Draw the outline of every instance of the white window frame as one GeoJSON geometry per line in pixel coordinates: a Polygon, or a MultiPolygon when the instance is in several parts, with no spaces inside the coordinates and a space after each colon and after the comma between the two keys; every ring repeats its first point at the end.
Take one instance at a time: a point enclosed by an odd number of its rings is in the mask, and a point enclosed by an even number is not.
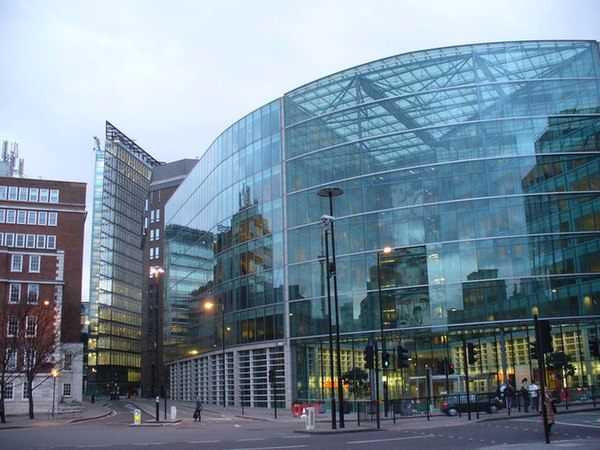
{"type": "Polygon", "coordinates": [[[48,203],[49,199],[49,190],[47,189],[40,189],[40,202],[44,203],[48,203]]]}
{"type": "Polygon", "coordinates": [[[151,210],[150,213],[150,223],[154,223],[155,219],[155,210],[151,210]]]}
{"type": "Polygon", "coordinates": [[[54,235],[48,235],[46,239],[47,249],[56,249],[56,236],[54,235]]]}
{"type": "Polygon", "coordinates": [[[27,211],[25,210],[18,210],[17,213],[17,224],[26,224],[27,222],[27,211]]]}
{"type": "Polygon", "coordinates": [[[47,224],[47,218],[48,216],[46,211],[40,211],[38,214],[38,225],[46,226],[47,224]]]}
{"type": "Polygon", "coordinates": [[[11,256],[11,272],[22,272],[23,262],[23,255],[21,254],[14,254],[12,255],[11,256]]]}
{"type": "Polygon", "coordinates": [[[155,221],[156,223],[160,222],[160,209],[157,209],[156,212],[155,217],[155,221]]]}
{"type": "Polygon", "coordinates": [[[57,226],[58,217],[58,213],[56,212],[49,212],[48,215],[48,226],[57,226]]]}
{"type": "Polygon", "coordinates": [[[27,234],[25,240],[25,244],[26,248],[35,248],[36,242],[36,235],[34,234],[27,234]]]}
{"type": "Polygon", "coordinates": [[[72,370],[73,358],[73,354],[69,352],[65,352],[63,356],[63,370],[72,370]]]}
{"type": "Polygon", "coordinates": [[[1,210],[0,208],[0,223],[5,223],[6,217],[6,209],[2,208],[1,210]]]}
{"type": "Polygon", "coordinates": [[[6,382],[4,386],[4,400],[14,400],[14,380],[8,382],[6,382]]]}
{"type": "Polygon", "coordinates": [[[154,247],[150,247],[149,252],[149,258],[150,260],[154,259],[154,247]]]}
{"type": "Polygon", "coordinates": [[[51,189],[50,192],[49,202],[52,203],[59,203],[59,190],[57,189],[51,189]]]}
{"type": "Polygon", "coordinates": [[[5,233],[5,245],[8,247],[14,247],[14,233],[5,233]]]}
{"type": "Polygon", "coordinates": [[[27,303],[30,304],[37,304],[39,303],[40,291],[40,285],[36,283],[32,283],[27,285],[27,303]]]}
{"type": "Polygon", "coordinates": [[[29,260],[29,272],[32,273],[40,273],[41,269],[41,255],[30,255],[29,260]]]}
{"type": "Polygon", "coordinates": [[[36,244],[36,248],[44,249],[46,246],[46,235],[37,235],[36,244]]]}
{"type": "Polygon", "coordinates": [[[28,337],[33,337],[37,336],[37,316],[27,316],[26,319],[25,332],[25,336],[28,337]]]}
{"type": "Polygon", "coordinates": [[[29,193],[29,201],[32,202],[38,202],[39,196],[39,189],[37,188],[30,188],[29,193]]]}
{"type": "Polygon", "coordinates": [[[12,304],[17,304],[20,302],[21,298],[21,284],[19,283],[10,283],[9,292],[9,303],[12,304]]]}
{"type": "Polygon", "coordinates": [[[7,327],[6,334],[7,332],[7,337],[13,337],[17,335],[19,331],[19,318],[20,317],[12,315],[14,316],[9,316],[7,323],[7,327]]]}
{"type": "Polygon", "coordinates": [[[64,383],[63,386],[63,397],[71,397],[72,395],[72,387],[71,383],[64,383]]]}
{"type": "Polygon", "coordinates": [[[154,241],[154,229],[150,229],[150,241],[154,241]]]}
{"type": "Polygon", "coordinates": [[[19,187],[19,189],[18,200],[21,201],[25,202],[28,201],[29,193],[29,189],[26,187],[19,187]]]}
{"type": "Polygon", "coordinates": [[[12,224],[16,223],[17,212],[13,209],[8,209],[6,215],[6,223],[12,224]]]}
{"type": "Polygon", "coordinates": [[[160,257],[160,247],[155,247],[155,259],[159,259],[160,257]]]}
{"type": "Polygon", "coordinates": [[[12,201],[16,201],[18,196],[18,188],[15,186],[9,186],[8,191],[8,200],[12,201]]]}
{"type": "Polygon", "coordinates": [[[22,396],[22,400],[27,400],[29,397],[29,392],[28,385],[27,381],[23,381],[22,388],[22,393],[21,391],[22,396]]]}
{"type": "Polygon", "coordinates": [[[155,232],[155,239],[156,241],[160,240],[160,229],[156,229],[155,232]]]}
{"type": "Polygon", "coordinates": [[[6,351],[7,352],[6,359],[6,368],[10,370],[14,370],[17,369],[18,357],[18,350],[15,348],[7,348],[6,351]]]}
{"type": "Polygon", "coordinates": [[[27,214],[27,224],[30,225],[36,225],[37,223],[37,211],[28,211],[27,214]]]}
{"type": "Polygon", "coordinates": [[[16,233],[15,238],[15,247],[22,248],[26,247],[25,246],[25,234],[21,233],[16,233]]]}
{"type": "Polygon", "coordinates": [[[0,200],[7,200],[8,189],[7,186],[0,186],[0,200]]]}
{"type": "Polygon", "coordinates": [[[4,244],[4,233],[2,232],[0,232],[0,246],[3,246],[4,244]]]}

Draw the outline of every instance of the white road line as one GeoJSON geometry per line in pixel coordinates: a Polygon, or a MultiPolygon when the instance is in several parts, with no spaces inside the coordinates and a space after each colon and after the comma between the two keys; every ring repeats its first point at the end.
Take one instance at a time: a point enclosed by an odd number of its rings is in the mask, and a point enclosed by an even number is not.
{"type": "Polygon", "coordinates": [[[257,441],[262,441],[266,439],[264,438],[244,438],[242,439],[237,439],[238,442],[257,441]]]}
{"type": "Polygon", "coordinates": [[[221,441],[219,440],[200,440],[196,441],[190,441],[186,443],[195,444],[201,444],[214,443],[218,443],[221,441]]]}
{"type": "Polygon", "coordinates": [[[285,449],[300,448],[304,448],[308,446],[306,445],[298,445],[296,446],[286,446],[266,447],[256,447],[248,448],[228,449],[229,450],[274,450],[285,449]]]}
{"type": "Polygon", "coordinates": [[[409,440],[420,439],[434,437],[436,436],[433,434],[428,434],[426,435],[410,437],[393,438],[383,439],[364,440],[358,441],[349,441],[346,443],[350,445],[355,444],[363,444],[381,442],[389,442],[409,440]]]}

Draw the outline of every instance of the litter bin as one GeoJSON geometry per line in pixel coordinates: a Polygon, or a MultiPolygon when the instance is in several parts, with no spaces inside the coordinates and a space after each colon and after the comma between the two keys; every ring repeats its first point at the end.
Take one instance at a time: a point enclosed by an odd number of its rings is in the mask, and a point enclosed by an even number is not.
{"type": "Polygon", "coordinates": [[[305,409],[306,413],[306,430],[314,430],[315,428],[315,408],[313,407],[308,407],[305,409]]]}
{"type": "Polygon", "coordinates": [[[170,419],[172,420],[176,420],[177,418],[177,407],[175,406],[171,406],[170,411],[170,419]]]}
{"type": "Polygon", "coordinates": [[[139,409],[135,409],[134,412],[134,425],[140,425],[141,423],[141,410],[139,409]]]}

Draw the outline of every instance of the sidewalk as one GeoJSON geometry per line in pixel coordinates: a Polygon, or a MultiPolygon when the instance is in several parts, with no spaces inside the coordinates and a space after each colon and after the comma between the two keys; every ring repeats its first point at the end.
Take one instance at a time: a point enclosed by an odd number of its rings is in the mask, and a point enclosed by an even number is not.
{"type": "Polygon", "coordinates": [[[6,423],[0,423],[0,429],[17,428],[42,427],[63,426],[69,423],[74,423],[108,416],[112,413],[107,400],[98,400],[93,403],[89,401],[85,401],[73,407],[73,409],[80,406],[81,412],[63,412],[56,408],[54,418],[48,411],[37,411],[33,420],[29,419],[29,415],[12,415],[8,414],[6,417],[6,423]]]}

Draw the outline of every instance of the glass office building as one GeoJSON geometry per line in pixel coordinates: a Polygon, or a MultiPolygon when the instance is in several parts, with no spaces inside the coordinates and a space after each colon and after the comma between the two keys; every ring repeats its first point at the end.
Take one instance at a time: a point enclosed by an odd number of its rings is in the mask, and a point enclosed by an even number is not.
{"type": "Polygon", "coordinates": [[[529,348],[534,339],[533,316],[551,322],[554,351],[569,354],[577,371],[568,381],[571,386],[598,384],[600,365],[588,343],[598,337],[600,312],[600,55],[597,41],[540,41],[468,45],[403,54],[351,68],[302,86],[240,119],[216,139],[167,205],[166,296],[181,323],[163,331],[172,337],[169,354],[172,397],[189,401],[199,394],[208,402],[272,407],[274,402],[317,401],[332,397],[337,378],[343,379],[344,399],[370,398],[369,386],[357,389],[356,374],[369,377],[362,354],[369,339],[390,354],[391,365],[386,371],[385,395],[390,398],[424,393],[427,369],[433,370],[434,393],[464,389],[464,373],[469,370],[472,390],[492,392],[503,379],[538,376],[529,348]],[[398,344],[410,351],[409,367],[397,371],[398,344]],[[463,343],[472,343],[478,351],[477,362],[467,367],[463,343]],[[333,187],[337,196],[323,197],[323,189],[333,187]],[[208,299],[219,306],[209,311],[204,307],[208,299]],[[268,370],[274,369],[275,383],[268,383],[268,370]]]}
{"type": "Polygon", "coordinates": [[[106,121],[106,137],[104,150],[97,143],[94,183],[92,227],[88,356],[88,394],[117,396],[137,393],[140,383],[141,328],[143,277],[146,273],[143,269],[142,229],[146,203],[153,167],[161,164],[110,123],[106,121]]]}

